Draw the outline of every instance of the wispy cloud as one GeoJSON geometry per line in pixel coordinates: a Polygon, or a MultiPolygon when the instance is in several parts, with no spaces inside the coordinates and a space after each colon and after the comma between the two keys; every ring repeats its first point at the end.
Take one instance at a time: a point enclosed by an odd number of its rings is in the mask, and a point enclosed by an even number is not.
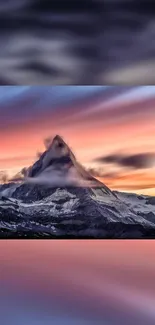
{"type": "Polygon", "coordinates": [[[73,167],[70,168],[66,174],[64,170],[60,170],[52,166],[48,167],[44,170],[38,175],[33,177],[25,177],[24,182],[26,183],[43,185],[47,187],[62,187],[66,186],[83,187],[91,187],[95,186],[94,182],[92,181],[82,179],[78,174],[75,168],[73,167]]]}
{"type": "Polygon", "coordinates": [[[109,164],[114,163],[124,167],[127,167],[137,169],[142,169],[152,167],[154,164],[155,166],[155,153],[138,153],[140,154],[128,155],[124,155],[114,154],[106,156],[96,158],[95,161],[99,163],[107,163],[109,164]]]}

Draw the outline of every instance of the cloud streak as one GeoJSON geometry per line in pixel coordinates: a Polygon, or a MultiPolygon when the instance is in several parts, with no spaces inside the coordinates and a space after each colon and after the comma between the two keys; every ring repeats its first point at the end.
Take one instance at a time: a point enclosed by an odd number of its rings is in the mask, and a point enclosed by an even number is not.
{"type": "Polygon", "coordinates": [[[127,167],[137,169],[141,169],[148,168],[152,167],[155,163],[155,154],[153,153],[139,153],[141,154],[126,155],[126,156],[115,154],[110,155],[96,158],[95,161],[99,163],[104,163],[113,164],[111,163],[117,164],[123,167],[127,167]]]}
{"type": "Polygon", "coordinates": [[[88,181],[81,178],[80,177],[76,171],[75,167],[71,167],[65,174],[65,170],[59,170],[56,168],[51,166],[49,167],[48,167],[44,170],[38,175],[34,177],[25,177],[24,182],[26,183],[39,185],[43,185],[47,187],[68,187],[72,186],[77,187],[91,187],[95,186],[94,182],[92,181],[88,181]]]}

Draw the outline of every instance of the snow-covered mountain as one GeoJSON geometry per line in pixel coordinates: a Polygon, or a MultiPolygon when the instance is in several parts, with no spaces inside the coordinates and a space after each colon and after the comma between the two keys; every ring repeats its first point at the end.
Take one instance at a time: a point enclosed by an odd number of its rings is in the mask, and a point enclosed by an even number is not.
{"type": "Polygon", "coordinates": [[[60,136],[56,136],[48,148],[34,165],[29,168],[24,182],[16,184],[6,184],[0,187],[0,237],[3,238],[91,238],[155,238],[155,200],[153,197],[141,196],[134,194],[130,194],[111,191],[108,187],[91,176],[77,160],[68,146],[60,136]]]}

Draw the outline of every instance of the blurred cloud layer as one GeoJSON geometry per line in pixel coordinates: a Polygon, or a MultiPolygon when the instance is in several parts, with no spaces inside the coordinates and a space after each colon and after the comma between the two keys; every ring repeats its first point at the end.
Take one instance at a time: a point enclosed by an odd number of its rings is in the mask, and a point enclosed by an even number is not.
{"type": "Polygon", "coordinates": [[[84,0],[66,1],[55,0],[51,2],[45,0],[41,1],[37,0],[16,0],[12,3],[10,0],[6,5],[3,0],[0,9],[1,26],[3,31],[1,34],[1,42],[3,44],[0,56],[1,78],[1,84],[70,84],[91,83],[94,77],[96,66],[97,47],[96,42],[96,28],[98,8],[97,2],[88,1],[84,0]]]}
{"type": "Polygon", "coordinates": [[[6,1],[2,0],[0,4],[0,23],[1,27],[0,38],[1,42],[0,65],[0,84],[11,84],[20,85],[27,84],[31,85],[38,84],[120,84],[124,83],[129,84],[138,84],[154,83],[154,58],[155,54],[154,41],[155,28],[153,12],[153,5],[151,0],[142,0],[139,5],[139,0],[92,0],[94,1],[86,0],[55,0],[51,1],[45,0],[22,0],[6,1]]]}
{"type": "Polygon", "coordinates": [[[0,241],[0,284],[1,288],[0,295],[0,310],[2,322],[8,325],[32,324],[47,325],[52,323],[58,325],[89,325],[135,325],[139,324],[144,325],[154,325],[155,321],[154,302],[155,296],[154,273],[155,269],[154,256],[154,241],[127,241],[123,242],[119,241],[32,241],[18,241],[20,240],[8,241],[0,241]]]}
{"type": "Polygon", "coordinates": [[[153,10],[153,4],[152,0],[141,0],[143,1],[135,0],[105,0],[105,11],[104,34],[102,34],[101,64],[102,66],[102,81],[110,84],[131,84],[135,83],[140,84],[154,83],[154,66],[155,48],[153,39],[154,39],[155,28],[153,10]]]}

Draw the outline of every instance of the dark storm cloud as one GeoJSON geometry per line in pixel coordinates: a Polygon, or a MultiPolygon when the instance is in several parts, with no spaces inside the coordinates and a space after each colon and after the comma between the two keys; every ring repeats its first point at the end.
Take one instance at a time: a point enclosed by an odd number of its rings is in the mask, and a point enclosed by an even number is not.
{"type": "Polygon", "coordinates": [[[99,163],[108,163],[108,164],[112,163],[117,164],[123,167],[127,167],[137,169],[142,169],[152,167],[155,163],[155,154],[151,153],[140,153],[142,154],[138,154],[125,156],[117,154],[100,157],[94,160],[99,163]]]}

